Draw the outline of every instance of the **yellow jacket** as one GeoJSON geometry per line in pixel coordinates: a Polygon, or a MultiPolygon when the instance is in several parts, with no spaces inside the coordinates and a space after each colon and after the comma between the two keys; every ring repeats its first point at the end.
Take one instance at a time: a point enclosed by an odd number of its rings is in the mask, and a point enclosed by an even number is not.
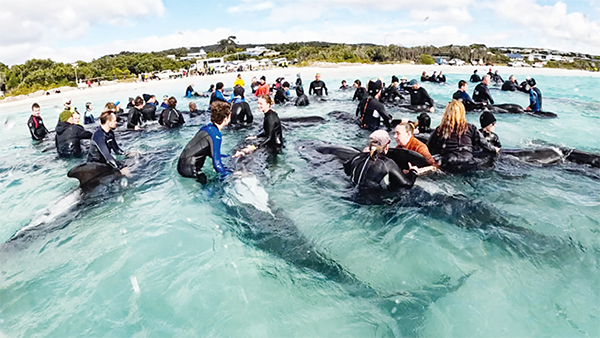
{"type": "Polygon", "coordinates": [[[244,87],[244,80],[240,78],[237,78],[234,83],[234,87],[238,85],[242,87],[244,87]]]}

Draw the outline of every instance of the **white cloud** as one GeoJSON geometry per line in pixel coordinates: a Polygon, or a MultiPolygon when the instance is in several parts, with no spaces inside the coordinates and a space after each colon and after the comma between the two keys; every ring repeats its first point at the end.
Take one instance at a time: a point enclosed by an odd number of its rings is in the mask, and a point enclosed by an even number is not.
{"type": "Polygon", "coordinates": [[[10,55],[14,55],[15,51],[6,51],[14,48],[23,51],[24,46],[45,46],[52,45],[61,40],[70,40],[84,37],[92,26],[108,23],[120,26],[132,25],[130,20],[152,14],[162,15],[165,9],[162,0],[131,0],[127,1],[115,0],[85,0],[37,1],[3,0],[0,15],[0,59],[10,61],[10,55]]]}
{"type": "Polygon", "coordinates": [[[522,26],[524,34],[534,34],[543,47],[567,50],[577,50],[582,52],[600,54],[600,25],[595,21],[590,20],[584,13],[576,12],[568,12],[567,4],[559,2],[551,6],[541,6],[534,0],[498,0],[489,5],[501,18],[522,26]],[[527,13],[527,15],[520,15],[514,13],[527,13]]]}
{"type": "Polygon", "coordinates": [[[269,1],[267,2],[255,2],[251,3],[247,1],[243,1],[246,2],[238,6],[235,6],[227,8],[227,12],[230,13],[243,13],[266,10],[273,8],[273,3],[269,1]]]}

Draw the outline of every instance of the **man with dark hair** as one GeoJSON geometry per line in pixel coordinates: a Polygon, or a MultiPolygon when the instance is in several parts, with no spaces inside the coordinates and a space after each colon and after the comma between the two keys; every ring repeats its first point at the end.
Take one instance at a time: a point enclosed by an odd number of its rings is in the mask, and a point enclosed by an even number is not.
{"type": "Polygon", "coordinates": [[[212,107],[212,103],[216,101],[227,102],[227,101],[224,96],[223,93],[224,84],[222,82],[218,82],[216,85],[215,90],[211,95],[209,103],[212,107]]]}
{"type": "Polygon", "coordinates": [[[430,106],[429,111],[433,114],[435,111],[434,102],[431,98],[426,90],[420,86],[419,82],[415,79],[413,79],[408,83],[412,86],[408,91],[410,95],[411,99],[411,105],[417,105],[419,106],[426,105],[430,106]]]}
{"type": "Polygon", "coordinates": [[[286,94],[290,87],[290,85],[286,80],[282,85],[281,87],[277,88],[274,100],[276,104],[281,104],[285,103],[289,101],[289,99],[286,94]]]}
{"type": "Polygon", "coordinates": [[[116,169],[121,171],[122,174],[127,176],[129,172],[127,168],[123,167],[110,153],[113,152],[120,155],[124,154],[123,150],[117,144],[113,130],[117,127],[117,122],[116,115],[111,111],[104,111],[100,116],[100,122],[101,124],[94,133],[91,139],[87,162],[95,162],[107,164],[116,169]]]}
{"type": "Polygon", "coordinates": [[[49,133],[45,126],[42,118],[40,115],[40,111],[41,109],[38,103],[34,103],[32,106],[32,113],[29,119],[27,124],[33,140],[41,140],[49,133]]]}
{"type": "Polygon", "coordinates": [[[354,88],[356,88],[352,101],[356,100],[357,98],[360,103],[364,98],[368,97],[368,95],[366,89],[367,88],[362,87],[361,81],[358,79],[356,79],[353,84],[354,88]]]}
{"type": "Polygon", "coordinates": [[[180,156],[178,162],[178,171],[181,176],[194,178],[204,185],[207,181],[206,175],[201,171],[207,156],[212,158],[214,168],[222,181],[231,171],[226,169],[221,159],[226,156],[221,154],[222,135],[221,130],[229,124],[231,115],[230,106],[228,102],[216,101],[210,106],[211,118],[211,123],[202,126],[196,134],[185,147],[180,156]]]}
{"type": "Polygon", "coordinates": [[[95,121],[95,119],[92,113],[93,106],[91,102],[86,102],[85,106],[86,108],[85,112],[84,113],[84,124],[93,124],[95,121]]]}
{"type": "Polygon", "coordinates": [[[259,85],[255,91],[254,94],[256,97],[259,97],[266,94],[266,95],[270,94],[270,87],[266,82],[266,78],[265,76],[261,76],[259,81],[259,85]]]}
{"type": "Polygon", "coordinates": [[[92,137],[92,133],[86,130],[79,124],[80,120],[80,114],[74,111],[67,121],[59,122],[56,127],[56,134],[55,139],[56,147],[59,157],[80,157],[82,154],[80,139],[89,139],[92,137]]]}
{"type": "Polygon", "coordinates": [[[502,91],[515,91],[518,89],[518,85],[517,81],[514,76],[515,75],[510,75],[509,80],[503,83],[502,87],[501,88],[502,91]]]}
{"type": "Polygon", "coordinates": [[[491,104],[492,105],[495,103],[491,96],[488,86],[491,81],[491,76],[488,74],[486,74],[481,82],[475,88],[473,95],[473,101],[482,103],[485,105],[491,104]]]}
{"type": "Polygon", "coordinates": [[[252,124],[253,120],[253,116],[252,111],[247,101],[246,103],[244,94],[245,92],[244,88],[240,86],[236,86],[234,89],[233,98],[231,102],[232,103],[231,112],[231,116],[230,120],[232,125],[237,123],[244,124],[252,124]]]}
{"type": "Polygon", "coordinates": [[[323,91],[325,91],[325,95],[328,95],[328,91],[325,83],[321,80],[321,76],[318,72],[315,76],[315,80],[311,82],[309,89],[309,95],[315,94],[316,95],[321,96],[323,95],[323,91]]]}
{"type": "Polygon", "coordinates": [[[130,109],[128,114],[127,125],[128,130],[141,130],[142,121],[143,117],[143,113],[142,110],[144,106],[144,101],[139,95],[134,100],[134,107],[130,109]]]}
{"type": "Polygon", "coordinates": [[[356,115],[360,117],[359,124],[361,128],[373,131],[379,129],[381,121],[381,119],[389,131],[392,129],[391,122],[392,118],[386,111],[385,107],[383,105],[379,100],[382,92],[382,82],[378,80],[376,81],[370,81],[368,85],[368,93],[370,97],[363,99],[359,104],[356,111],[356,115]]]}
{"type": "Polygon", "coordinates": [[[143,94],[143,96],[145,103],[141,109],[143,121],[148,122],[146,121],[156,120],[156,111],[157,107],[156,102],[156,97],[153,95],[147,94],[143,94]]]}
{"type": "Polygon", "coordinates": [[[477,82],[481,82],[481,78],[480,77],[477,73],[477,70],[474,70],[474,71],[470,78],[470,82],[477,83],[477,82]]]}
{"type": "Polygon", "coordinates": [[[482,103],[475,103],[472,98],[468,95],[467,91],[468,87],[468,83],[464,80],[460,80],[458,84],[458,89],[453,95],[453,99],[462,101],[467,111],[472,111],[476,109],[482,109],[484,108],[482,103]]]}
{"type": "Polygon", "coordinates": [[[402,100],[402,96],[399,92],[398,89],[399,81],[398,77],[394,76],[392,76],[392,82],[385,90],[382,94],[381,97],[381,102],[384,103],[392,103],[397,99],[402,100]]]}
{"type": "Polygon", "coordinates": [[[538,112],[542,110],[542,96],[541,91],[537,88],[535,79],[531,78],[528,82],[528,83],[530,87],[530,104],[527,108],[527,110],[532,110],[530,111],[538,112]]]}

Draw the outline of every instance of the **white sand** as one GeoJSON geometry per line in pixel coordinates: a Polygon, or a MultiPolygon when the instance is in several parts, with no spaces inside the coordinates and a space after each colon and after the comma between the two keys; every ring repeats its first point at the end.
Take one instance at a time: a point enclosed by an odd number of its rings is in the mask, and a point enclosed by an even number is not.
{"type": "MultiPolygon", "coordinates": [[[[486,66],[448,66],[426,65],[394,64],[377,65],[355,64],[348,64],[316,63],[312,66],[299,68],[293,67],[284,69],[278,68],[264,71],[244,72],[242,76],[248,86],[253,76],[259,77],[265,75],[270,83],[275,77],[285,74],[288,81],[295,81],[295,77],[287,76],[291,74],[301,73],[305,82],[311,82],[314,74],[319,72],[324,74],[324,80],[337,73],[346,73],[353,68],[358,72],[364,73],[372,70],[373,76],[387,75],[420,74],[423,70],[430,74],[434,71],[442,71],[448,74],[471,74],[475,68],[481,76],[486,73],[490,67],[486,66]]],[[[206,82],[215,83],[221,81],[227,84],[232,84],[235,79],[236,73],[229,73],[198,77],[192,77],[170,80],[152,81],[144,83],[139,82],[131,83],[112,83],[98,87],[94,86],[92,89],[62,88],[59,94],[25,97],[18,100],[10,101],[4,100],[0,101],[0,114],[12,108],[19,106],[28,106],[35,102],[42,104],[47,101],[59,98],[69,98],[75,101],[85,101],[85,97],[92,93],[116,93],[128,90],[138,90],[142,92],[154,92],[152,89],[169,81],[174,83],[179,82],[183,91],[190,83],[199,82],[206,82]]],[[[497,70],[506,80],[510,74],[519,75],[517,77],[542,75],[555,76],[567,76],[600,77],[600,72],[591,72],[579,70],[573,70],[542,68],[517,68],[502,66],[493,66],[493,71],[497,70]]]]}

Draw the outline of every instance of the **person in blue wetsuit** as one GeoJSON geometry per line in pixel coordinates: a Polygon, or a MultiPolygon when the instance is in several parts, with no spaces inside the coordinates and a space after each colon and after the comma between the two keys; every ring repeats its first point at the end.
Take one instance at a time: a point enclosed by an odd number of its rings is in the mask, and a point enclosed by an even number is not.
{"type": "Polygon", "coordinates": [[[530,88],[529,92],[530,96],[530,104],[527,108],[527,110],[532,110],[530,111],[538,112],[542,110],[542,95],[540,90],[536,87],[536,83],[535,79],[531,78],[528,82],[530,88]]]}
{"type": "Polygon", "coordinates": [[[120,170],[123,175],[127,176],[129,172],[127,168],[117,161],[111,154],[111,152],[121,155],[125,153],[117,144],[113,130],[117,127],[117,122],[116,115],[111,111],[104,111],[99,118],[101,124],[94,133],[91,139],[87,162],[95,162],[108,164],[115,169],[120,170]]]}
{"type": "Polygon", "coordinates": [[[474,102],[467,92],[468,87],[468,83],[464,80],[460,80],[458,84],[458,89],[453,95],[452,99],[462,101],[467,111],[472,111],[476,109],[483,109],[483,104],[474,102]]]}
{"type": "Polygon", "coordinates": [[[188,98],[191,98],[195,93],[193,86],[193,84],[191,84],[187,87],[185,96],[188,98]]]}
{"type": "Polygon", "coordinates": [[[223,93],[224,84],[222,82],[218,82],[216,85],[215,90],[211,95],[209,103],[212,107],[212,103],[216,101],[227,102],[227,101],[224,96],[223,93]]]}
{"type": "Polygon", "coordinates": [[[221,153],[222,137],[221,130],[229,124],[231,116],[230,104],[226,102],[219,101],[212,103],[210,108],[211,116],[211,123],[202,126],[196,134],[185,147],[180,156],[178,162],[178,170],[179,174],[185,177],[194,178],[204,185],[207,181],[206,175],[201,171],[207,156],[212,158],[214,168],[219,175],[221,180],[231,173],[222,162],[222,158],[227,156],[221,153]]]}

